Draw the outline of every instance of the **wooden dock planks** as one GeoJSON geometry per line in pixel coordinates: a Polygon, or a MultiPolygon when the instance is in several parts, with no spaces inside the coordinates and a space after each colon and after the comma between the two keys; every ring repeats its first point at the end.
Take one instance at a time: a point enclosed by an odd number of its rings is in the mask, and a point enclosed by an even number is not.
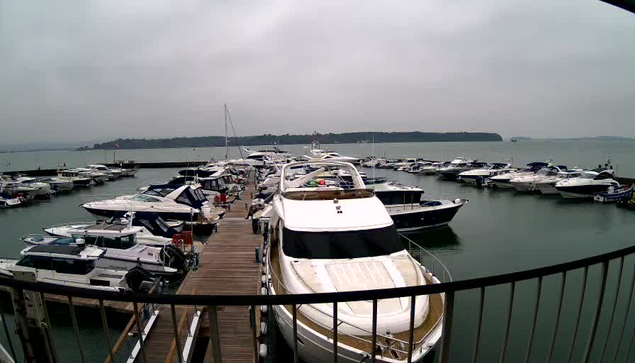
{"type": "MultiPolygon", "coordinates": [[[[200,268],[196,271],[191,271],[182,283],[177,293],[190,293],[196,289],[198,295],[210,295],[225,294],[248,295],[259,294],[259,265],[255,260],[255,249],[262,243],[262,235],[253,234],[250,220],[245,219],[255,188],[251,183],[242,194],[243,198],[235,201],[219,225],[218,233],[214,234],[200,254],[200,268]]],[[[222,358],[223,362],[254,362],[254,353],[249,311],[248,307],[218,307],[218,319],[222,358]]],[[[179,362],[174,353],[171,360],[167,359],[175,335],[169,306],[165,306],[162,310],[146,341],[146,354],[149,362],[179,362]]],[[[200,336],[209,336],[210,331],[207,312],[204,312],[200,336]]],[[[210,348],[204,360],[208,362],[213,361],[210,348]]],[[[178,308],[176,320],[180,321],[184,309],[178,308]]],[[[183,346],[185,339],[181,333],[181,345],[183,346]]]]}

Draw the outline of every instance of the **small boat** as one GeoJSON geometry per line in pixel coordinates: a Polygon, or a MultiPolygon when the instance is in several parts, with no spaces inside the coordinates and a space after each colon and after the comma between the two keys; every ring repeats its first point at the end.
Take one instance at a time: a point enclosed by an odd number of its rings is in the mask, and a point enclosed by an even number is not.
{"type": "Polygon", "coordinates": [[[12,176],[12,180],[22,184],[27,187],[33,188],[37,189],[34,195],[34,198],[42,199],[46,199],[50,198],[51,194],[51,187],[48,183],[39,181],[35,178],[18,175],[12,176]]]}
{"type": "Polygon", "coordinates": [[[449,165],[451,163],[447,162],[433,162],[429,165],[424,166],[419,170],[419,174],[428,175],[433,175],[438,174],[439,170],[449,165]]]}
{"type": "Polygon", "coordinates": [[[108,180],[112,180],[112,174],[109,174],[89,168],[75,168],[73,170],[86,177],[90,178],[95,185],[101,185],[108,181],[108,180]]]}
{"type": "Polygon", "coordinates": [[[533,162],[528,164],[527,163],[527,167],[521,170],[514,172],[500,174],[495,176],[491,177],[489,181],[493,187],[503,189],[512,189],[514,188],[511,183],[512,179],[521,177],[530,176],[536,173],[540,170],[549,164],[545,162],[533,162]]]}
{"type": "Polygon", "coordinates": [[[602,203],[613,203],[632,199],[633,195],[634,188],[632,184],[631,186],[624,186],[617,188],[609,187],[606,192],[597,193],[593,197],[595,201],[602,203]]]}
{"type": "Polygon", "coordinates": [[[615,178],[614,172],[612,169],[599,172],[593,171],[587,171],[579,177],[560,181],[555,186],[558,192],[565,198],[592,198],[594,194],[607,192],[610,187],[619,188],[620,186],[619,182],[613,179],[615,178]]]}
{"type": "Polygon", "coordinates": [[[558,165],[549,164],[541,169],[535,174],[529,174],[524,176],[516,177],[510,180],[511,186],[519,192],[535,192],[535,184],[550,182],[558,179],[567,172],[567,167],[562,165],[556,166],[558,165]]]}
{"type": "Polygon", "coordinates": [[[581,170],[567,170],[558,173],[554,176],[545,178],[535,182],[533,187],[534,191],[538,192],[543,195],[552,195],[559,194],[556,188],[556,184],[560,181],[568,179],[580,177],[583,171],[581,170]]]}
{"type": "Polygon", "coordinates": [[[380,184],[368,185],[369,188],[373,190],[378,199],[384,204],[398,231],[402,232],[406,232],[444,226],[450,223],[460,208],[466,204],[467,200],[459,198],[452,200],[423,197],[424,191],[420,188],[412,186],[406,186],[398,183],[390,182],[380,184]]]}
{"type": "Polygon", "coordinates": [[[437,173],[447,180],[456,180],[460,182],[461,180],[458,179],[458,175],[465,171],[477,169],[481,169],[487,166],[487,164],[483,162],[479,162],[474,160],[467,160],[461,157],[455,159],[447,166],[439,169],[437,173]]]}
{"type": "Polygon", "coordinates": [[[162,247],[155,247],[137,243],[137,234],[141,231],[140,227],[110,228],[91,228],[73,233],[71,237],[47,237],[40,235],[29,235],[22,238],[22,242],[27,246],[38,245],[73,246],[84,244],[101,248],[106,251],[97,262],[95,266],[108,269],[127,270],[139,266],[152,273],[167,276],[171,276],[183,273],[189,266],[189,260],[182,251],[172,244],[167,244],[162,247]]]}
{"type": "Polygon", "coordinates": [[[0,259],[0,274],[12,277],[15,272],[34,274],[37,282],[42,282],[64,286],[70,286],[102,291],[125,291],[130,290],[137,291],[149,285],[145,282],[151,282],[154,278],[150,273],[137,266],[128,271],[97,267],[97,263],[106,250],[92,246],[86,246],[78,240],[79,244],[67,245],[36,245],[28,247],[21,252],[22,256],[19,260],[11,259],[0,259]]]}
{"type": "Polygon", "coordinates": [[[0,209],[12,208],[20,206],[22,203],[22,199],[19,197],[13,197],[7,194],[0,193],[0,209]]]}
{"type": "Polygon", "coordinates": [[[122,169],[118,168],[110,168],[104,165],[98,164],[91,164],[87,166],[87,168],[106,175],[108,180],[112,181],[117,179],[123,175],[123,173],[122,169]]]}
{"type": "Polygon", "coordinates": [[[509,163],[493,163],[485,168],[469,170],[459,173],[458,177],[457,177],[460,181],[476,185],[485,186],[488,178],[501,174],[509,173],[517,170],[509,163]]]}
{"type": "Polygon", "coordinates": [[[167,222],[157,215],[152,213],[128,213],[125,218],[111,218],[107,220],[99,220],[95,222],[74,222],[56,225],[44,229],[44,232],[51,236],[60,237],[71,237],[74,235],[84,235],[89,234],[94,231],[115,231],[119,233],[127,235],[135,228],[140,228],[136,233],[136,237],[137,243],[157,247],[162,247],[170,244],[174,235],[182,233],[184,222],[167,222]]]}
{"type": "Polygon", "coordinates": [[[57,193],[69,192],[73,190],[74,184],[72,179],[63,177],[52,177],[41,180],[49,184],[52,192],[57,193]]]}
{"type": "Polygon", "coordinates": [[[89,202],[81,206],[91,213],[99,216],[114,217],[123,217],[130,212],[139,212],[154,213],[166,220],[170,219],[195,222],[200,219],[205,220],[209,220],[213,218],[212,212],[207,199],[198,185],[185,185],[181,186],[165,184],[159,185],[151,185],[143,193],[132,195],[121,196],[114,199],[89,202]]]}
{"type": "Polygon", "coordinates": [[[62,171],[58,172],[58,178],[67,180],[71,180],[74,188],[83,188],[91,186],[93,183],[90,177],[85,175],[85,174],[73,169],[62,170],[62,171]]]}

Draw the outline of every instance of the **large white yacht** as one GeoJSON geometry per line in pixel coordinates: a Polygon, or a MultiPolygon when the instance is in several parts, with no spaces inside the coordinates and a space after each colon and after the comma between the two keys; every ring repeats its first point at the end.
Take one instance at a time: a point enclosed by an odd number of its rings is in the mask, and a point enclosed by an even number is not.
{"type": "MultiPolygon", "coordinates": [[[[391,218],[381,201],[366,187],[359,173],[352,164],[340,162],[300,162],[283,166],[279,191],[274,197],[269,230],[269,242],[266,249],[269,294],[304,294],[326,292],[339,292],[412,286],[439,283],[440,281],[411,256],[404,248],[391,218]],[[352,181],[327,180],[318,177],[328,170],[342,170],[351,175],[352,181]],[[294,176],[295,170],[300,170],[299,177],[294,176]]],[[[340,362],[376,361],[381,362],[407,362],[411,301],[408,297],[378,301],[377,351],[372,352],[372,302],[364,301],[338,304],[338,354],[340,362]]],[[[297,332],[299,355],[305,362],[320,362],[332,360],[332,347],[333,309],[331,304],[310,304],[297,307],[297,332]]],[[[441,337],[444,300],[443,295],[418,296],[414,310],[414,345],[412,361],[417,361],[430,352],[441,337]]],[[[290,306],[273,306],[275,318],[285,339],[290,346],[294,346],[292,310],[290,306]]]]}
{"type": "Polygon", "coordinates": [[[479,184],[484,185],[486,180],[494,176],[501,174],[509,173],[517,170],[509,163],[492,163],[492,164],[480,169],[475,169],[462,172],[458,174],[458,179],[461,181],[472,184],[479,184]]]}
{"type": "Polygon", "coordinates": [[[548,165],[548,163],[544,162],[534,162],[527,164],[527,167],[521,170],[508,173],[499,174],[490,178],[490,181],[494,187],[502,189],[514,189],[511,183],[512,179],[521,177],[530,176],[536,174],[539,170],[548,165]]]}

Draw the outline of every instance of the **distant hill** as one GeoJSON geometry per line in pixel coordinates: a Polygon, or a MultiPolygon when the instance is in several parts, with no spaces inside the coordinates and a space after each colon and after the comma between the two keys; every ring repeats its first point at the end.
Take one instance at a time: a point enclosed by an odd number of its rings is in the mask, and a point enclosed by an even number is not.
{"type": "MultiPolygon", "coordinates": [[[[375,143],[412,142],[441,142],[502,141],[502,137],[496,133],[463,132],[441,133],[419,132],[353,132],[347,133],[311,134],[297,135],[276,135],[268,134],[235,138],[230,138],[229,142],[232,146],[239,144],[244,146],[257,145],[280,145],[309,144],[315,140],[325,144],[372,142],[373,138],[375,143]]],[[[199,147],[219,147],[225,145],[225,136],[206,136],[204,137],[188,137],[153,139],[119,139],[103,143],[94,144],[93,149],[141,149],[164,148],[199,147]]]]}

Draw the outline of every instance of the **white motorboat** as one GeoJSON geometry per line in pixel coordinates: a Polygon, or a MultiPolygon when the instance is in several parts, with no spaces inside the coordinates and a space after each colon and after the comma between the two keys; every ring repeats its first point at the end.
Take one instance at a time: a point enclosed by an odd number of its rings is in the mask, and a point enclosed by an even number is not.
{"type": "MultiPolygon", "coordinates": [[[[310,162],[289,164],[283,167],[279,192],[273,198],[267,252],[268,294],[304,294],[390,288],[440,283],[438,279],[430,273],[405,250],[392,220],[385,207],[372,191],[366,189],[361,177],[352,164],[337,162],[310,162]],[[325,171],[345,169],[351,175],[352,183],[319,178],[325,171]],[[299,164],[313,171],[294,177],[292,167],[299,164]]],[[[411,307],[411,299],[379,300],[377,314],[377,351],[373,352],[369,338],[372,334],[372,301],[343,303],[338,305],[338,361],[345,362],[375,361],[380,362],[407,362],[407,347],[401,343],[408,342],[411,307]]],[[[333,308],[331,304],[306,304],[297,307],[297,328],[298,350],[301,360],[308,362],[320,362],[332,360],[332,345],[333,308]]],[[[442,295],[418,296],[414,309],[415,338],[412,361],[417,361],[431,351],[441,337],[444,299],[442,295]]],[[[274,305],[273,310],[276,321],[287,343],[294,347],[293,320],[290,306],[274,305]]]]}
{"type": "Polygon", "coordinates": [[[585,171],[580,177],[563,180],[557,183],[555,186],[558,192],[565,198],[590,198],[599,193],[606,193],[610,188],[615,189],[619,188],[620,186],[619,182],[614,179],[615,175],[613,169],[610,169],[599,172],[593,171],[585,171]]]}
{"type": "Polygon", "coordinates": [[[433,162],[429,165],[427,165],[423,167],[419,170],[419,174],[429,175],[433,175],[437,174],[439,170],[447,165],[445,162],[433,162]]]}
{"type": "Polygon", "coordinates": [[[462,157],[458,157],[450,162],[450,164],[439,169],[438,172],[442,177],[448,180],[457,180],[459,174],[468,170],[481,169],[487,166],[487,164],[483,162],[479,162],[474,160],[468,160],[462,157]]]}
{"type": "Polygon", "coordinates": [[[166,222],[162,218],[155,214],[133,213],[128,213],[125,218],[112,218],[104,221],[100,220],[93,222],[73,222],[55,225],[44,229],[44,232],[51,236],[58,237],[70,237],[80,235],[86,235],[96,231],[115,231],[123,234],[128,235],[134,231],[137,243],[157,247],[163,247],[172,243],[172,237],[177,234],[181,233],[183,226],[183,222],[166,222]]]}
{"type": "Polygon", "coordinates": [[[543,195],[548,195],[559,194],[555,186],[559,181],[567,179],[580,177],[582,173],[582,170],[568,170],[561,172],[557,173],[555,176],[543,178],[540,180],[534,183],[533,189],[543,195]]]}
{"type": "Polygon", "coordinates": [[[508,163],[493,163],[485,168],[469,170],[459,173],[457,178],[462,181],[468,183],[482,186],[486,184],[486,180],[492,177],[500,174],[509,173],[517,170],[508,163]]]}
{"type": "Polygon", "coordinates": [[[257,160],[261,162],[283,160],[287,159],[287,158],[291,157],[291,154],[283,150],[282,150],[275,146],[267,149],[261,149],[256,151],[247,149],[248,148],[243,147],[243,150],[248,154],[247,159],[257,160]]]}
{"type": "Polygon", "coordinates": [[[29,235],[21,239],[26,246],[38,245],[74,246],[84,244],[98,247],[106,251],[96,263],[96,267],[119,270],[129,270],[137,266],[141,267],[154,274],[167,275],[175,275],[183,273],[189,267],[189,260],[182,251],[172,244],[167,244],[162,247],[149,246],[137,242],[137,235],[141,232],[141,227],[126,227],[111,225],[106,228],[90,228],[82,230],[71,231],[71,237],[45,237],[41,235],[29,235]]]}
{"type": "Polygon", "coordinates": [[[49,184],[52,192],[59,193],[68,192],[72,191],[74,186],[72,178],[60,177],[50,177],[52,178],[47,178],[42,181],[49,184]]]}
{"type": "Polygon", "coordinates": [[[103,291],[116,291],[137,290],[143,287],[144,283],[152,280],[152,275],[138,266],[128,271],[96,267],[97,262],[106,251],[93,246],[86,246],[80,243],[73,245],[37,245],[28,247],[21,252],[22,256],[19,260],[11,259],[0,259],[0,274],[13,277],[14,273],[31,273],[35,275],[36,281],[64,286],[70,286],[103,291]]]}
{"type": "Polygon", "coordinates": [[[110,217],[124,217],[129,212],[142,212],[155,213],[165,219],[171,219],[183,221],[196,221],[200,219],[208,219],[212,218],[211,209],[207,200],[199,186],[195,185],[186,185],[180,186],[167,184],[165,185],[152,185],[143,193],[118,197],[114,199],[91,202],[81,205],[89,212],[96,215],[110,217]]]}
{"type": "Polygon", "coordinates": [[[89,168],[76,168],[71,170],[73,170],[82,175],[91,179],[94,185],[99,185],[104,184],[107,180],[112,180],[112,174],[109,174],[89,168]]]}
{"type": "Polygon", "coordinates": [[[339,153],[331,151],[318,158],[311,158],[308,160],[313,161],[337,161],[342,162],[357,163],[359,162],[359,158],[341,155],[339,153]]]}
{"type": "Polygon", "coordinates": [[[14,197],[7,194],[4,194],[0,193],[0,209],[12,208],[20,206],[22,203],[22,199],[19,197],[14,197]]]}
{"type": "Polygon", "coordinates": [[[527,165],[527,168],[514,172],[506,173],[497,175],[490,178],[490,181],[495,188],[506,189],[514,189],[510,182],[512,179],[522,177],[534,175],[536,173],[544,167],[550,164],[543,162],[534,162],[527,165]]]}
{"type": "Polygon", "coordinates": [[[567,170],[566,166],[558,166],[550,164],[541,169],[535,174],[531,174],[523,176],[516,177],[510,180],[510,182],[513,188],[520,192],[532,192],[536,191],[535,186],[537,183],[548,182],[552,181],[556,178],[558,178],[559,173],[567,172],[565,171],[567,170]]]}
{"type": "Polygon", "coordinates": [[[22,184],[27,187],[35,188],[36,190],[34,197],[42,199],[50,198],[51,194],[51,187],[48,183],[39,181],[36,178],[19,175],[12,176],[12,180],[22,184]]]}
{"type": "Polygon", "coordinates": [[[108,180],[115,180],[122,176],[123,174],[123,170],[119,168],[110,168],[104,165],[98,164],[91,164],[86,167],[88,168],[102,174],[106,175],[108,180]]]}
{"type": "Polygon", "coordinates": [[[30,186],[19,181],[14,180],[11,178],[0,174],[0,193],[2,193],[14,197],[21,197],[23,202],[32,201],[35,197],[38,191],[38,188],[30,186]]]}
{"type": "Polygon", "coordinates": [[[392,164],[393,169],[399,171],[404,171],[414,164],[418,162],[416,158],[406,158],[399,162],[397,162],[392,164]]]}
{"type": "Polygon", "coordinates": [[[81,172],[74,169],[61,170],[63,171],[58,172],[58,178],[67,180],[71,180],[74,188],[79,188],[88,187],[94,184],[91,178],[84,173],[81,172]]]}

